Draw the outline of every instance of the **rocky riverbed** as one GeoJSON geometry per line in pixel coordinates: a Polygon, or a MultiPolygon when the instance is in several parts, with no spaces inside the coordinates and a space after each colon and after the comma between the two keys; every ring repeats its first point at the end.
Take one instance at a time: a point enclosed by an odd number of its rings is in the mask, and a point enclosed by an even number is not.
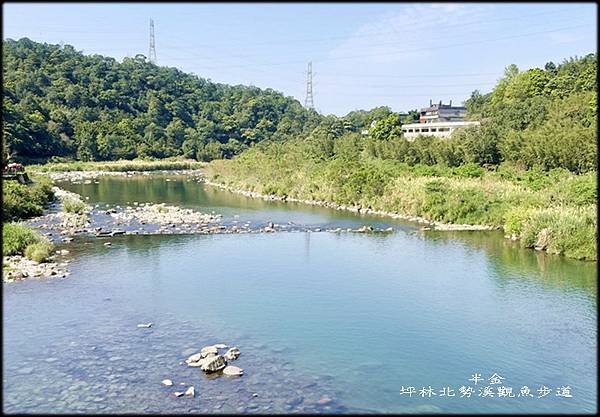
{"type": "MultiPolygon", "coordinates": [[[[189,321],[163,314],[153,327],[146,329],[136,329],[134,316],[125,318],[106,312],[106,327],[111,329],[107,338],[104,329],[81,327],[75,317],[64,324],[78,327],[71,340],[64,340],[48,343],[41,359],[38,353],[25,354],[23,365],[10,364],[6,370],[11,376],[11,383],[5,387],[3,399],[5,411],[11,413],[188,413],[345,413],[362,411],[351,409],[340,402],[341,393],[331,377],[326,375],[316,376],[297,368],[286,357],[290,353],[275,346],[269,346],[248,336],[239,335],[227,341],[243,347],[244,353],[234,362],[245,370],[244,375],[231,377],[218,373],[207,373],[186,364],[185,358],[201,350],[199,346],[217,342],[223,332],[193,320],[189,321]]],[[[106,300],[107,308],[112,301],[106,300]]]]}
{"type": "MultiPolygon", "coordinates": [[[[315,226],[308,226],[289,222],[285,223],[240,221],[236,218],[223,219],[222,215],[214,212],[206,213],[187,208],[164,204],[142,203],[134,201],[124,206],[116,204],[89,204],[80,195],[55,186],[53,188],[56,198],[54,202],[48,206],[45,215],[28,220],[26,224],[37,229],[55,244],[67,244],[80,236],[100,238],[106,240],[105,245],[111,246],[110,238],[121,235],[188,234],[232,234],[288,232],[387,233],[393,232],[393,228],[379,229],[368,226],[353,228],[323,228],[315,226]],[[80,209],[74,212],[66,212],[65,204],[80,204],[80,209]]],[[[37,264],[23,257],[4,258],[4,265],[10,266],[3,276],[4,283],[34,277],[65,277],[69,274],[66,265],[50,262],[37,264]]],[[[102,175],[117,175],[124,176],[135,175],[129,172],[79,171],[50,174],[53,179],[74,182],[90,182],[102,175]]],[[[180,172],[166,171],[170,174],[185,174],[188,180],[202,182],[203,180],[198,171],[184,171],[180,172]]],[[[136,175],[153,175],[148,172],[136,173],[136,175]]]]}

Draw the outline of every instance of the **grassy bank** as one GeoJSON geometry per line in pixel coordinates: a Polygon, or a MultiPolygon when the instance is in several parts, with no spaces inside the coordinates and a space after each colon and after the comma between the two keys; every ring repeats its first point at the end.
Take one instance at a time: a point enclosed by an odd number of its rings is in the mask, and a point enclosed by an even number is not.
{"type": "Polygon", "coordinates": [[[299,140],[283,144],[278,143],[256,147],[233,159],[214,161],[205,169],[210,180],[236,188],[267,194],[314,200],[322,200],[347,205],[354,205],[411,216],[420,216],[431,220],[452,223],[487,225],[500,227],[524,246],[579,259],[596,260],[597,221],[596,216],[596,172],[578,175],[562,169],[525,171],[506,164],[487,169],[471,164],[456,167],[416,165],[412,166],[392,159],[371,158],[357,153],[340,152],[329,158],[307,157],[310,144],[299,140]]]}
{"type": "Polygon", "coordinates": [[[38,262],[46,261],[52,252],[53,244],[36,231],[20,223],[14,221],[42,215],[45,205],[54,199],[51,180],[46,175],[33,175],[31,184],[21,184],[16,181],[3,181],[2,229],[2,256],[23,255],[38,262]]]}
{"type": "Polygon", "coordinates": [[[38,165],[32,165],[28,166],[28,170],[39,172],[53,172],[76,171],[142,171],[199,169],[205,166],[205,163],[192,160],[187,160],[177,159],[171,160],[167,159],[161,160],[126,160],[93,162],[88,162],[78,161],[50,163],[38,165]]]}
{"type": "Polygon", "coordinates": [[[2,236],[2,256],[23,255],[37,262],[43,262],[47,260],[53,249],[53,244],[45,239],[41,234],[34,230],[19,223],[3,223],[2,236]]]}

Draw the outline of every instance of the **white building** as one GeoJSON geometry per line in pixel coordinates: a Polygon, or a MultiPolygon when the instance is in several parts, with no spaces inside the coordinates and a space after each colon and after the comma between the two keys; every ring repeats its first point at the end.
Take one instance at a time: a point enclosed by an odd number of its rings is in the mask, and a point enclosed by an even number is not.
{"type": "Polygon", "coordinates": [[[441,122],[419,123],[404,124],[402,127],[403,134],[406,139],[411,140],[415,139],[418,135],[426,135],[440,137],[449,137],[457,129],[465,128],[471,126],[477,126],[481,123],[477,121],[453,121],[451,122],[441,122]]]}

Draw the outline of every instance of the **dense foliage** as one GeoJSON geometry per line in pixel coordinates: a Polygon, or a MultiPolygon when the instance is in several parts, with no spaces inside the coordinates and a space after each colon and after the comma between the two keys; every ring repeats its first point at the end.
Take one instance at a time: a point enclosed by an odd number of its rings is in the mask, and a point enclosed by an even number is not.
{"type": "Polygon", "coordinates": [[[317,125],[321,118],[316,112],[304,109],[298,101],[270,89],[219,84],[171,68],[152,65],[141,55],[118,62],[112,58],[98,55],[86,56],[69,45],[60,46],[39,43],[25,39],[3,41],[4,105],[3,109],[4,143],[11,152],[22,158],[40,158],[54,156],[66,156],[85,161],[180,156],[202,160],[231,156],[262,140],[273,138],[280,140],[301,135],[317,125]]]}
{"type": "Polygon", "coordinates": [[[12,220],[23,219],[35,216],[41,215],[46,204],[53,200],[54,196],[52,189],[52,183],[48,177],[42,176],[35,176],[32,184],[21,184],[16,181],[4,180],[2,186],[2,221],[4,222],[12,220]]]}
{"type": "Polygon", "coordinates": [[[3,223],[2,228],[2,256],[23,255],[28,246],[37,244],[44,241],[42,235],[30,228],[18,223],[3,223]]]}

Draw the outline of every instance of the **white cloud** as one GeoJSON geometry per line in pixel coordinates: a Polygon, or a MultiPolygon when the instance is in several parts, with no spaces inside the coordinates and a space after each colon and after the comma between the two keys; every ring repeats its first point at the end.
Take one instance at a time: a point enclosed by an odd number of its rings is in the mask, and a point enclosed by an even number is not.
{"type": "Polygon", "coordinates": [[[388,13],[374,17],[371,21],[360,27],[352,37],[342,42],[330,51],[329,58],[355,62],[363,62],[373,64],[407,62],[416,59],[425,59],[436,51],[428,50],[427,46],[433,47],[452,40],[450,35],[461,26],[468,23],[473,28],[477,29],[477,23],[489,14],[490,5],[473,4],[435,3],[433,4],[406,4],[401,11],[388,13]],[[352,59],[343,57],[357,57],[352,59]]]}

